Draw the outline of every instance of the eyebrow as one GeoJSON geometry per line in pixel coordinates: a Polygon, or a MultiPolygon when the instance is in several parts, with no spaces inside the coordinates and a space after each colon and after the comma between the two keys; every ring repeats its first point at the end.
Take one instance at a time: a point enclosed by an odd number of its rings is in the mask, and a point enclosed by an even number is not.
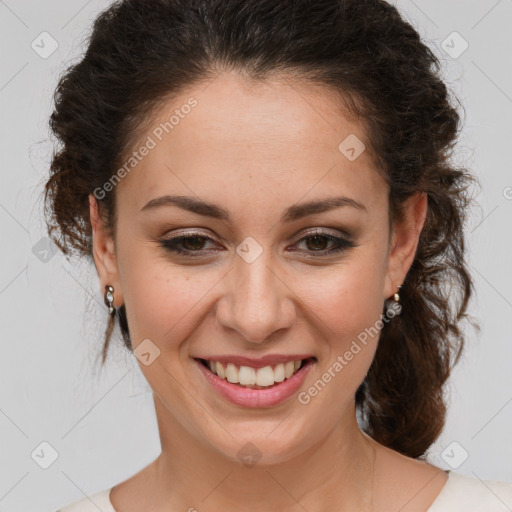
{"type": "MultiPolygon", "coordinates": [[[[191,212],[200,215],[230,222],[230,216],[228,211],[217,205],[189,196],[165,195],[151,200],[142,207],[141,212],[145,212],[163,207],[174,206],[191,212]]],[[[284,211],[281,217],[281,222],[292,222],[310,215],[326,212],[335,208],[349,206],[366,212],[367,210],[363,204],[351,198],[342,196],[323,199],[296,204],[291,206],[284,211]]]]}

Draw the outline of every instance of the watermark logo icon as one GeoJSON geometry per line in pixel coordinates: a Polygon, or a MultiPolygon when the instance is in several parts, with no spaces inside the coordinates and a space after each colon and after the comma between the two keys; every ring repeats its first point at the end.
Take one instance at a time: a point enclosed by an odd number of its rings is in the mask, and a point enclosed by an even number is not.
{"type": "Polygon", "coordinates": [[[57,459],[59,455],[57,451],[51,444],[46,441],[42,441],[31,453],[31,458],[43,469],[48,469],[57,459]]]}
{"type": "Polygon", "coordinates": [[[453,469],[459,468],[468,458],[469,454],[465,448],[461,444],[456,441],[454,441],[445,448],[441,454],[442,459],[453,469]]]}
{"type": "Polygon", "coordinates": [[[160,350],[156,344],[149,339],[144,339],[134,350],[134,354],[140,362],[146,366],[151,365],[160,355],[160,350]]]}
{"type": "Polygon", "coordinates": [[[455,31],[450,34],[447,37],[441,44],[442,49],[453,59],[457,59],[469,48],[469,44],[463,37],[460,33],[455,31]]]}
{"type": "Polygon", "coordinates": [[[32,248],[32,252],[42,263],[46,263],[52,259],[58,251],[58,249],[54,242],[48,237],[45,236],[38,241],[32,248]]]}
{"type": "Polygon", "coordinates": [[[243,258],[247,263],[251,263],[255,261],[259,257],[264,250],[254,238],[249,236],[240,243],[236,249],[237,254],[243,258]]]}
{"type": "Polygon", "coordinates": [[[350,134],[339,144],[338,148],[341,153],[350,161],[354,161],[364,152],[366,148],[363,142],[354,134],[350,134]]]}
{"type": "Polygon", "coordinates": [[[251,467],[257,463],[261,459],[262,455],[261,451],[252,443],[250,442],[244,445],[237,453],[237,456],[241,463],[247,467],[251,467]]]}
{"type": "Polygon", "coordinates": [[[31,47],[42,59],[46,59],[50,57],[57,49],[59,45],[57,41],[47,32],[43,31],[31,42],[31,47]]]}

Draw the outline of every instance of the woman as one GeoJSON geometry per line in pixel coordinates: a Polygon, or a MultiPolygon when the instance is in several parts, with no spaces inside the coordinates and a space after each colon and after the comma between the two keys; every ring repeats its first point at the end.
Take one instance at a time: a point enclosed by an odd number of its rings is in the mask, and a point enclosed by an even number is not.
{"type": "Polygon", "coordinates": [[[459,116],[439,75],[438,60],[394,7],[381,0],[160,0],[152,2],[118,1],[97,18],[85,57],[65,73],[57,88],[50,127],[63,144],[53,158],[46,194],[49,232],[64,253],[93,257],[110,316],[103,349],[103,363],[116,317],[126,346],[134,353],[153,392],[162,449],[158,459],[127,480],[61,511],[266,510],[447,512],[476,510],[501,511],[512,502],[512,484],[480,481],[427,463],[425,453],[442,431],[446,410],[442,391],[464,343],[461,327],[473,286],[465,264],[463,228],[472,176],[449,161],[459,131],[459,116]]]}

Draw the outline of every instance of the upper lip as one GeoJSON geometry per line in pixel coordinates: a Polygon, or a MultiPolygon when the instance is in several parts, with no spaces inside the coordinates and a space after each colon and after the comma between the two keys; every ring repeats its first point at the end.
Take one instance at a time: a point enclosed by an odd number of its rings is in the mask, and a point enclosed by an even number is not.
{"type": "Polygon", "coordinates": [[[194,359],[205,359],[210,361],[214,361],[222,363],[231,363],[238,366],[247,366],[255,368],[261,368],[267,366],[277,365],[277,364],[306,359],[315,357],[310,354],[270,354],[257,358],[253,358],[234,355],[219,355],[196,357],[194,359]]]}

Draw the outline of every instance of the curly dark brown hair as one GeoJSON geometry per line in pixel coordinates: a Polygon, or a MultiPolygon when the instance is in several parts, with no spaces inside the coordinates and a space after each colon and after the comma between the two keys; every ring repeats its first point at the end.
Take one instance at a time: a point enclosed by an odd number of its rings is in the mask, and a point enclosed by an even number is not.
{"type": "MultiPolygon", "coordinates": [[[[405,200],[419,191],[428,194],[428,211],[415,258],[401,289],[402,314],[383,326],[375,358],[355,397],[366,433],[382,444],[410,457],[422,457],[444,428],[446,409],[443,387],[461,354],[464,343],[461,321],[469,318],[466,308],[474,287],[464,259],[464,224],[471,199],[469,191],[475,179],[465,168],[455,167],[451,160],[461,123],[451,95],[440,76],[440,61],[395,7],[382,0],[118,0],[96,18],[84,57],[64,72],[55,91],[50,127],[60,144],[52,156],[51,173],[45,187],[45,212],[49,235],[68,258],[73,253],[92,257],[92,234],[87,196],[110,179],[152,116],[164,102],[192,85],[212,79],[221,71],[235,71],[255,81],[280,74],[327,86],[341,95],[347,109],[364,125],[375,165],[389,184],[390,223],[399,217],[405,200]]],[[[115,192],[99,201],[101,216],[114,237],[116,221],[115,192]]],[[[132,350],[124,304],[116,311],[124,343],[132,350]]],[[[115,319],[108,320],[102,359],[104,364],[115,319]]]]}

